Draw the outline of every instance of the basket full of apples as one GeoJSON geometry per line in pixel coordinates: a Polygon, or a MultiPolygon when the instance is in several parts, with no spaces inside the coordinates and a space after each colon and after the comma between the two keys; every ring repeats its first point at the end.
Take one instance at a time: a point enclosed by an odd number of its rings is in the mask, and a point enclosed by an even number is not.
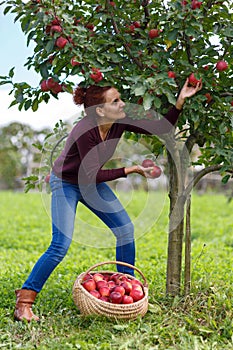
{"type": "Polygon", "coordinates": [[[148,309],[148,285],[145,277],[139,269],[130,264],[118,261],[109,261],[96,264],[78,276],[75,281],[72,290],[74,302],[82,315],[102,315],[107,317],[125,319],[134,319],[139,316],[143,317],[146,313],[148,309]],[[143,282],[133,276],[119,272],[115,272],[107,270],[99,271],[100,270],[95,271],[96,268],[106,264],[115,264],[127,266],[138,272],[142,278],[143,282]]]}

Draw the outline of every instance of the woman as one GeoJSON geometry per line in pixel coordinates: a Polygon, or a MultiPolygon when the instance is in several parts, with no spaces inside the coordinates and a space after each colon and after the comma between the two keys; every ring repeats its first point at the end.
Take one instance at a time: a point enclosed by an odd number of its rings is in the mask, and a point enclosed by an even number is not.
{"type": "MultiPolygon", "coordinates": [[[[32,319],[38,321],[39,319],[32,311],[32,305],[37,295],[52,272],[65,256],[71,243],[77,205],[80,201],[99,217],[111,230],[116,238],[116,260],[125,262],[134,265],[135,259],[134,227],[127,213],[106,182],[122,177],[126,177],[130,174],[137,173],[146,177],[150,177],[151,168],[144,168],[138,165],[107,170],[101,168],[110,159],[124,131],[129,131],[138,133],[159,135],[169,132],[176,122],[186,98],[190,97],[197,93],[202,87],[201,81],[196,87],[188,87],[188,79],[182,89],[174,106],[162,120],[134,120],[125,115],[124,108],[125,104],[122,100],[119,91],[111,86],[104,87],[92,86],[86,88],[76,87],[73,97],[75,104],[80,105],[84,104],[86,116],[75,125],[68,137],[63,151],[54,164],[50,180],[50,184],[52,192],[52,202],[51,206],[52,216],[52,241],[46,252],[39,258],[32,271],[20,290],[15,291],[17,299],[14,315],[16,320],[26,319],[29,323],[32,319]]],[[[132,274],[134,270],[120,265],[116,267],[120,272],[132,274]]]]}

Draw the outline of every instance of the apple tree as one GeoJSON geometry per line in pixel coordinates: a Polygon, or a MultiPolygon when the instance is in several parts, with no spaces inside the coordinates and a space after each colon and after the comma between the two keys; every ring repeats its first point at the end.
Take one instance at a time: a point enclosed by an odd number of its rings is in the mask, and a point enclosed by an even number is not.
{"type": "MultiPolygon", "coordinates": [[[[1,84],[11,84],[14,98],[11,105],[19,104],[17,108],[36,111],[42,101],[48,102],[50,98],[59,98],[59,94],[72,91],[74,77],[79,77],[83,85],[96,84],[103,85],[107,82],[117,87],[122,95],[123,99],[135,104],[141,104],[145,111],[154,110],[163,115],[174,104],[179,91],[188,76],[191,83],[195,85],[197,80],[202,79],[204,88],[196,95],[186,102],[176,128],[162,141],[155,137],[138,136],[138,140],[146,143],[153,154],[166,153],[168,161],[169,193],[170,202],[168,244],[167,277],[167,294],[179,294],[181,286],[182,254],[186,205],[189,210],[191,192],[194,185],[206,174],[213,171],[220,171],[223,182],[227,182],[232,175],[233,154],[232,150],[233,138],[232,126],[233,84],[232,62],[233,52],[233,27],[232,2],[228,0],[189,0],[185,1],[177,0],[134,0],[116,1],[102,0],[98,1],[58,0],[34,0],[28,1],[11,0],[0,3],[5,6],[5,14],[14,13],[16,21],[20,21],[22,30],[27,37],[28,44],[32,42],[34,46],[34,54],[26,60],[25,66],[39,73],[41,78],[37,86],[31,86],[26,82],[14,82],[14,69],[0,80],[1,84]],[[190,179],[190,170],[193,165],[200,165],[201,169],[190,179]],[[194,159],[193,151],[198,148],[198,154],[194,159]]],[[[190,285],[189,272],[185,284],[190,285]]]]}

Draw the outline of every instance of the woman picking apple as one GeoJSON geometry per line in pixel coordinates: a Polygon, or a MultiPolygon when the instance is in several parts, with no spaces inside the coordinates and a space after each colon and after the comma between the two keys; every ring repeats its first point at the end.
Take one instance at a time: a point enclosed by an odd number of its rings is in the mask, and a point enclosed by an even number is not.
{"type": "MultiPolygon", "coordinates": [[[[201,80],[196,87],[188,85],[188,78],[179,94],[175,107],[174,105],[162,120],[150,120],[146,119],[134,120],[127,116],[124,110],[125,103],[121,100],[121,96],[117,89],[111,86],[102,87],[95,85],[89,86],[88,88],[78,87],[74,90],[73,99],[75,104],[84,105],[85,115],[73,128],[68,137],[64,148],[60,155],[55,161],[50,178],[50,183],[52,194],[51,214],[52,218],[52,241],[48,248],[36,263],[29,276],[20,290],[15,291],[17,299],[14,315],[15,319],[20,320],[25,319],[29,322],[33,319],[37,321],[40,319],[31,311],[33,302],[52,272],[65,256],[71,243],[77,206],[80,201],[100,218],[111,230],[116,238],[116,260],[125,262],[134,265],[135,259],[134,227],[126,211],[106,182],[122,177],[126,177],[130,174],[137,173],[145,177],[151,177],[150,173],[153,168],[136,165],[114,169],[102,169],[103,165],[111,158],[124,131],[129,131],[142,134],[159,135],[169,132],[176,123],[186,98],[190,97],[197,93],[202,87],[201,80]]],[[[117,266],[119,272],[134,274],[133,269],[121,265],[117,266]]]]}

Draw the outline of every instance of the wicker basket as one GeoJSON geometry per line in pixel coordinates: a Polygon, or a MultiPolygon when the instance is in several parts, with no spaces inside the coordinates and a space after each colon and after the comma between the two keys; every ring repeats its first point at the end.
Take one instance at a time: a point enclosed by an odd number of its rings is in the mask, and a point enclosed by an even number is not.
{"type": "MultiPolygon", "coordinates": [[[[100,315],[113,318],[124,319],[134,319],[139,316],[143,317],[146,313],[148,309],[148,285],[145,277],[141,271],[136,267],[126,263],[118,261],[106,261],[94,265],[85,272],[81,273],[77,278],[74,283],[72,293],[73,291],[73,296],[74,302],[80,311],[82,315],[100,315]],[[95,297],[88,292],[82,285],[83,277],[88,273],[95,273],[91,270],[106,264],[117,264],[126,266],[134,269],[140,274],[143,279],[143,283],[142,284],[145,296],[140,300],[131,304],[115,304],[108,302],[103,301],[95,297]]],[[[110,273],[112,274],[117,272],[103,270],[105,271],[97,271],[103,273],[110,273]]],[[[134,277],[130,275],[121,273],[118,274],[126,275],[129,279],[134,279],[134,277]]]]}

